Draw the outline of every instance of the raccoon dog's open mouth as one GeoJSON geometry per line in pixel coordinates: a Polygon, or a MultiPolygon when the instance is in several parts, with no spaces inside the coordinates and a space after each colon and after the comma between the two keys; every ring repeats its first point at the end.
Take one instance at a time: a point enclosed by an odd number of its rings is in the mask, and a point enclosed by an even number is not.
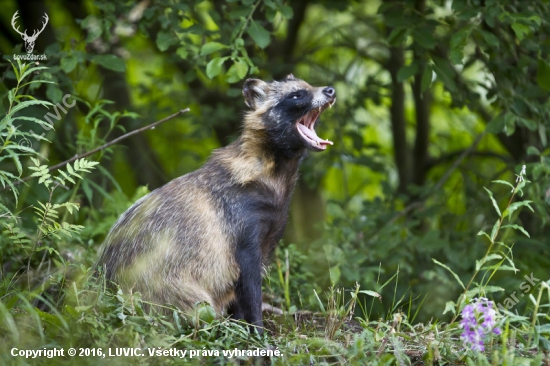
{"type": "Polygon", "coordinates": [[[310,147],[314,149],[319,151],[326,150],[327,145],[333,145],[333,142],[319,138],[315,131],[314,126],[317,121],[319,116],[326,107],[330,105],[331,107],[334,102],[333,101],[318,108],[312,110],[298,120],[297,125],[297,129],[300,134],[305,141],[310,144],[310,147]]]}

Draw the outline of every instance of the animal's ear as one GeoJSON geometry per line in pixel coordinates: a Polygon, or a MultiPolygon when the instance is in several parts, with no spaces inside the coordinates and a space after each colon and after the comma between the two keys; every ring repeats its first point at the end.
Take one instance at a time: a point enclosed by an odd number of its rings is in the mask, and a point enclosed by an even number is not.
{"type": "Polygon", "coordinates": [[[265,99],[267,95],[267,90],[268,84],[262,80],[256,79],[247,79],[244,84],[242,93],[245,99],[245,104],[251,108],[255,108],[261,104],[265,99]]]}
{"type": "Polygon", "coordinates": [[[283,80],[284,81],[290,81],[297,80],[297,78],[291,73],[287,75],[283,80]]]}

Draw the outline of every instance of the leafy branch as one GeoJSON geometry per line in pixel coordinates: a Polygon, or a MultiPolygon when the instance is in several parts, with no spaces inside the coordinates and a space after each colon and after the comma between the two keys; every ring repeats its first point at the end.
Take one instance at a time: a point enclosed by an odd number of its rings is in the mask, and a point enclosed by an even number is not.
{"type": "MultiPolygon", "coordinates": [[[[526,200],[513,203],[514,198],[518,192],[523,196],[523,189],[528,181],[524,179],[525,171],[525,164],[517,177],[515,186],[506,181],[500,180],[493,181],[494,183],[506,185],[512,189],[510,198],[504,211],[501,211],[491,191],[484,187],[489,196],[493,206],[499,217],[493,226],[490,235],[482,230],[477,234],[488,238],[490,243],[483,257],[480,261],[476,261],[476,267],[474,273],[465,287],[459,277],[447,266],[433,259],[434,263],[439,265],[451,272],[463,288],[463,292],[454,308],[454,316],[451,323],[455,321],[459,314],[460,307],[462,303],[466,298],[468,294],[480,292],[475,290],[469,290],[474,280],[482,269],[485,269],[484,264],[495,259],[499,259],[502,261],[494,269],[495,272],[505,259],[499,254],[491,253],[496,243],[504,244],[496,241],[497,236],[502,228],[509,228],[521,231],[525,235],[529,237],[528,232],[521,226],[514,224],[503,224],[506,218],[511,219],[511,215],[517,210],[522,207],[527,207],[534,212],[533,208],[529,205],[532,201],[526,200]]],[[[490,291],[497,291],[501,288],[494,288],[490,291]]],[[[446,306],[446,312],[449,308],[451,302],[446,306]]],[[[511,259],[510,262],[513,266],[511,259]]]]}
{"type": "Polygon", "coordinates": [[[45,166],[41,166],[41,172],[45,172],[39,175],[38,176],[36,172],[26,177],[15,182],[10,182],[14,185],[16,185],[34,178],[39,176],[44,177],[46,172],[50,172],[61,168],[71,163],[89,156],[95,153],[103,150],[131,136],[155,127],[156,126],[168,121],[182,114],[190,111],[190,108],[185,108],[163,119],[150,124],[141,128],[134,130],[123,135],[111,141],[89,151],[75,156],[69,159],[57,164],[50,167],[45,166]]]}
{"type": "MultiPolygon", "coordinates": [[[[43,139],[43,137],[28,132],[20,131],[14,122],[18,120],[27,121],[43,126],[48,125],[46,122],[34,117],[24,116],[15,116],[15,114],[25,108],[35,105],[42,105],[46,107],[54,105],[47,101],[38,100],[30,95],[22,94],[20,92],[22,88],[28,85],[36,83],[51,83],[50,81],[42,80],[34,80],[24,83],[23,82],[28,76],[37,71],[47,69],[45,66],[31,67],[32,64],[22,64],[18,58],[17,66],[10,62],[16,77],[17,83],[15,87],[8,91],[8,111],[0,122],[0,162],[10,158],[13,161],[18,175],[12,173],[4,170],[0,170],[0,184],[4,187],[0,190],[10,189],[12,192],[17,203],[18,198],[18,192],[15,185],[21,182],[20,177],[23,172],[23,167],[19,157],[30,155],[37,155],[38,153],[30,146],[26,146],[25,141],[28,137],[43,139]]],[[[6,212],[11,212],[8,208],[0,203],[0,209],[6,212]]]]}
{"type": "MultiPolygon", "coordinates": [[[[71,224],[64,220],[59,221],[59,210],[63,208],[70,214],[79,210],[79,204],[71,202],[57,203],[52,203],[53,194],[56,188],[61,185],[65,186],[66,181],[76,185],[76,180],[83,180],[82,174],[91,172],[100,162],[88,161],[83,158],[76,160],[73,165],[66,163],[66,171],[60,170],[58,176],[52,177],[50,171],[46,165],[41,165],[39,160],[31,157],[34,166],[29,168],[35,172],[30,176],[39,178],[38,182],[46,187],[49,192],[49,197],[48,202],[44,203],[38,201],[38,206],[33,207],[39,223],[36,232],[33,245],[27,260],[27,273],[30,279],[31,260],[38,246],[41,246],[41,240],[46,237],[51,236],[61,240],[61,234],[72,236],[71,234],[80,232],[84,227],[80,225],[71,224]]],[[[22,243],[28,243],[30,240],[22,239],[26,236],[17,228],[13,229],[10,225],[4,224],[12,240],[22,243]]],[[[43,249],[59,254],[56,249],[50,246],[44,246],[43,249]]]]}

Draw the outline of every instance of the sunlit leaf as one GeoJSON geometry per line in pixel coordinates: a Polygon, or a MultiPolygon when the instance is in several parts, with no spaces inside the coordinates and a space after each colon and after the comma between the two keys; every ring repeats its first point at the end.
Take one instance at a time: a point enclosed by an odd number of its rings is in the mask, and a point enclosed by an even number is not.
{"type": "Polygon", "coordinates": [[[256,22],[252,20],[247,30],[248,33],[257,45],[261,48],[265,48],[270,42],[270,33],[266,29],[256,22]]]}
{"type": "Polygon", "coordinates": [[[229,47],[225,45],[218,42],[208,42],[203,45],[200,52],[200,55],[208,55],[219,50],[228,48],[229,47]]]}
{"type": "Polygon", "coordinates": [[[124,60],[114,55],[110,54],[111,55],[103,55],[95,56],[92,60],[92,62],[96,63],[101,66],[107,69],[118,72],[125,72],[125,64],[124,60]]]}
{"type": "Polygon", "coordinates": [[[461,286],[464,290],[465,288],[465,287],[459,276],[446,265],[440,262],[433,258],[432,259],[433,262],[449,271],[461,286]]]}
{"type": "Polygon", "coordinates": [[[235,62],[229,69],[226,75],[226,81],[229,83],[234,83],[238,81],[243,79],[246,75],[248,71],[248,65],[242,60],[238,60],[240,61],[235,62]]]}
{"type": "Polygon", "coordinates": [[[207,64],[206,71],[206,75],[211,79],[218,75],[221,72],[224,61],[229,57],[219,57],[213,59],[207,64]]]}

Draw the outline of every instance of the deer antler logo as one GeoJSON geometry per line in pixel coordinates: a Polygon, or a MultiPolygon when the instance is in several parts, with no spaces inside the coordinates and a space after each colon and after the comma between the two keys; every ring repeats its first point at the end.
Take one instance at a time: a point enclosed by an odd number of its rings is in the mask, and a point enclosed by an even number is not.
{"type": "Polygon", "coordinates": [[[17,28],[15,22],[18,17],[18,11],[16,11],[11,20],[11,24],[14,30],[21,35],[25,43],[25,46],[27,53],[31,54],[34,48],[35,42],[38,36],[44,29],[47,24],[49,19],[47,14],[44,15],[45,20],[42,27],[39,31],[34,30],[32,36],[28,36],[26,33],[26,28],[24,32],[20,32],[18,25],[17,28]]]}

